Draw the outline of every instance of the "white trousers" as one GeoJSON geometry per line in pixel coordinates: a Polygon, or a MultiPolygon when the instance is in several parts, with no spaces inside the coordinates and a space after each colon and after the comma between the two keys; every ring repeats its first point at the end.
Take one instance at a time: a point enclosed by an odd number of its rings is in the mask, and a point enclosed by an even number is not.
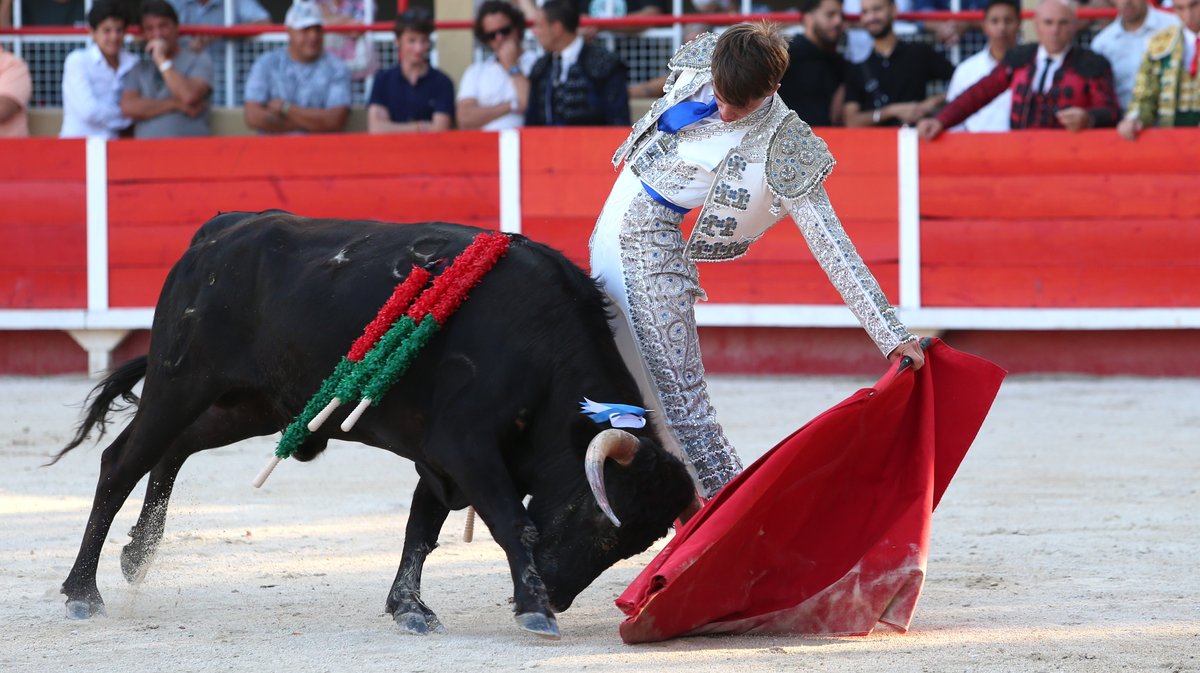
{"type": "Polygon", "coordinates": [[[703,296],[695,263],[684,256],[685,243],[680,227],[683,216],[651,199],[627,167],[621,173],[598,220],[590,242],[592,272],[615,306],[613,327],[622,356],[634,376],[652,413],[648,414],[666,448],[684,460],[704,497],[710,497],[742,470],[741,461],[719,425],[705,383],[694,311],[695,301],[703,296]]]}

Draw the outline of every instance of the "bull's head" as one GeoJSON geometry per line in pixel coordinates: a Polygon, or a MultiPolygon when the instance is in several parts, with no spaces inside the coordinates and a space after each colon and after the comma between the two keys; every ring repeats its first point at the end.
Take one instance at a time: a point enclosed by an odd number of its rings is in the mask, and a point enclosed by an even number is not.
{"type": "Polygon", "coordinates": [[[667,533],[672,523],[694,499],[694,485],[681,462],[648,437],[638,437],[621,430],[609,429],[597,434],[589,445],[584,462],[589,489],[580,485],[566,496],[566,502],[557,498],[532,498],[528,511],[539,532],[539,540],[535,548],[535,562],[556,612],[566,610],[577,595],[605,570],[621,560],[641,552],[667,533]]]}

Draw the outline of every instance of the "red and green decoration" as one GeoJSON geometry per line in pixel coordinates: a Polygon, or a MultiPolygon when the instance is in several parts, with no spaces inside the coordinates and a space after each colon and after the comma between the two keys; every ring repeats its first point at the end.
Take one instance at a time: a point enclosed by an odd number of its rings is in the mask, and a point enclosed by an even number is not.
{"type": "Polygon", "coordinates": [[[429,284],[431,273],[423,268],[414,266],[409,274],[394,290],[391,296],[300,413],[285,430],[275,451],[275,456],[255,481],[255,486],[260,486],[278,462],[293,455],[308,437],[320,427],[339,406],[358,400],[359,404],[341,425],[342,430],[349,431],[369,405],[377,405],[391,387],[406,371],[421,350],[460,306],[471,290],[507,251],[510,238],[502,233],[486,232],[478,235],[447,269],[429,284]]]}

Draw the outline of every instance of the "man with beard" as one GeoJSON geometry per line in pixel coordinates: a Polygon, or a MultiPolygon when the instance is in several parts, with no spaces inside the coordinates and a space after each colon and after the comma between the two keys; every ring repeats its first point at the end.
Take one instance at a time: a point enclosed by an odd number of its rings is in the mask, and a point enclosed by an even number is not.
{"type": "Polygon", "coordinates": [[[264,54],[255,62],[245,85],[244,115],[247,126],[263,133],[328,133],[342,130],[347,120],[351,100],[349,71],[342,62],[324,52],[323,18],[319,9],[312,0],[296,0],[286,14],[285,21],[288,37],[287,47],[264,54]]]}
{"type": "Polygon", "coordinates": [[[804,33],[793,37],[789,47],[789,65],[781,81],[779,93],[781,99],[805,121],[812,126],[841,126],[842,122],[845,80],[847,63],[836,49],[844,31],[844,18],[841,0],[803,0],[798,8],[803,14],[804,33]]]}
{"type": "Polygon", "coordinates": [[[897,11],[894,0],[862,0],[862,23],[873,38],[873,49],[866,61],[849,69],[846,81],[845,124],[852,127],[909,125],[932,113],[944,100],[944,94],[927,95],[930,82],[947,80],[953,75],[953,66],[926,44],[901,42],[892,30],[897,11]]]}

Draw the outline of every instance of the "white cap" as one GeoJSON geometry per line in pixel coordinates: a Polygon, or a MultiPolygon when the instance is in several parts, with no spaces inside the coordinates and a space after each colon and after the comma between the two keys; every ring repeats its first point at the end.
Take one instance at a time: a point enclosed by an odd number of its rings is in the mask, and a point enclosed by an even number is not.
{"type": "Polygon", "coordinates": [[[286,27],[297,30],[302,30],[310,27],[323,25],[323,19],[319,7],[311,0],[295,0],[286,13],[285,22],[286,27]]]}

